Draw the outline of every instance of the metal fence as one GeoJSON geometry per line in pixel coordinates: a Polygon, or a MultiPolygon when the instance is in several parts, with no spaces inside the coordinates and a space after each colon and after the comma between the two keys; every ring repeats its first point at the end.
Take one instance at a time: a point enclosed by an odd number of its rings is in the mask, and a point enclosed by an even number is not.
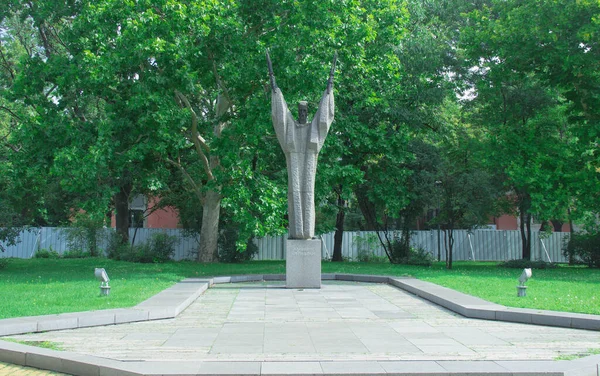
{"type": "MultiPolygon", "coordinates": [[[[519,231],[480,230],[471,231],[457,229],[454,233],[453,260],[500,261],[520,258],[522,251],[519,231]]],[[[3,245],[7,251],[0,253],[0,258],[10,257],[31,258],[40,249],[53,250],[61,254],[72,248],[68,238],[69,228],[58,228],[44,227],[31,229],[20,234],[19,243],[13,246],[3,245]]],[[[385,257],[385,253],[380,243],[376,232],[344,232],[342,243],[342,256],[350,260],[358,260],[367,256],[385,257]]],[[[137,244],[147,242],[154,233],[165,233],[178,238],[173,259],[177,260],[194,259],[199,245],[199,237],[189,236],[181,229],[158,229],[140,228],[130,230],[130,242],[137,244]]],[[[568,233],[559,232],[548,235],[544,233],[532,232],[532,259],[556,262],[567,262],[561,251],[563,242],[568,233]]],[[[438,244],[438,230],[414,231],[410,240],[413,246],[422,248],[437,258],[438,251],[442,260],[446,260],[446,250],[444,232],[440,233],[440,243],[438,244]]],[[[259,250],[255,260],[285,260],[285,235],[268,237],[255,240],[259,250]]],[[[327,260],[332,255],[334,243],[334,232],[320,236],[322,243],[322,257],[327,260]]],[[[98,239],[98,249],[106,249],[108,236],[114,229],[103,229],[98,239]]]]}
{"type": "MultiPolygon", "coordinates": [[[[18,239],[19,241],[15,246],[9,246],[0,242],[6,250],[5,252],[0,252],[0,258],[10,257],[23,258],[31,258],[39,250],[50,250],[55,251],[60,254],[77,247],[72,245],[68,235],[71,228],[43,227],[41,228],[34,228],[21,232],[18,239]]],[[[178,260],[193,259],[198,250],[199,240],[197,237],[187,236],[183,230],[179,229],[170,229],[130,228],[129,233],[130,243],[139,244],[147,242],[154,233],[165,233],[175,237],[179,240],[175,245],[175,252],[173,259],[178,260]]],[[[100,229],[97,238],[97,247],[102,250],[106,250],[110,235],[115,229],[100,229]]]]}

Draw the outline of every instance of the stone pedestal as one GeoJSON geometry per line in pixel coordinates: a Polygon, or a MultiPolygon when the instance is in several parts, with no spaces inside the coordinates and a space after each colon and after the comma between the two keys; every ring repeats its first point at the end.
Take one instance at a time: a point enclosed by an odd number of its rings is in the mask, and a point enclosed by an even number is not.
{"type": "Polygon", "coordinates": [[[321,288],[321,241],[313,239],[307,240],[286,239],[286,288],[321,288]]]}

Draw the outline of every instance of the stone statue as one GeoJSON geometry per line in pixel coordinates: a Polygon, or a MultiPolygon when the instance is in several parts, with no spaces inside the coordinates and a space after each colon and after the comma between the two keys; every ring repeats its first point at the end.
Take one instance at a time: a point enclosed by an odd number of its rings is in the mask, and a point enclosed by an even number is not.
{"type": "Polygon", "coordinates": [[[334,57],[326,90],[324,92],[313,120],[308,124],[307,117],[307,102],[303,101],[298,103],[298,121],[295,121],[285,101],[281,91],[276,83],[269,54],[267,50],[267,58],[272,94],[272,119],[278,140],[285,154],[288,173],[288,199],[289,239],[310,239],[314,237],[315,219],[314,196],[314,188],[318,154],[322,147],[334,117],[334,106],[333,83],[337,54],[334,57]]]}

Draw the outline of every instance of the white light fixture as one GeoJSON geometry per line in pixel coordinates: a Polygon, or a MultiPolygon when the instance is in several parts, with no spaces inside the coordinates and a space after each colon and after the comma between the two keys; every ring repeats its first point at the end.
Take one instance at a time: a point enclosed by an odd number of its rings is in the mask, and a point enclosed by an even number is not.
{"type": "Polygon", "coordinates": [[[517,295],[518,297],[522,297],[526,296],[526,292],[527,286],[526,288],[525,284],[530,277],[531,279],[532,273],[531,268],[525,268],[519,278],[519,286],[517,286],[517,295]]]}
{"type": "Polygon", "coordinates": [[[101,282],[100,287],[100,294],[103,295],[109,295],[110,291],[110,287],[108,283],[109,282],[109,278],[104,268],[95,268],[95,272],[94,274],[96,279],[101,282]]]}

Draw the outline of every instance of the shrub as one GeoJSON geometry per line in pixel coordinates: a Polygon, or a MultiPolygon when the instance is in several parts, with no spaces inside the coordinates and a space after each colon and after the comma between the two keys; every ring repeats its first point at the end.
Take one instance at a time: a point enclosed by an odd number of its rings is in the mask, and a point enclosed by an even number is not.
{"type": "Polygon", "coordinates": [[[431,266],[434,260],[431,254],[421,247],[416,248],[411,246],[401,239],[394,239],[391,249],[392,255],[393,263],[409,265],[431,266]]]}
{"type": "Polygon", "coordinates": [[[90,253],[79,249],[75,249],[73,250],[69,250],[64,252],[62,256],[62,257],[66,259],[70,259],[83,258],[92,257],[90,253]]]}
{"type": "Polygon", "coordinates": [[[169,261],[172,256],[175,252],[175,245],[178,241],[177,237],[162,233],[154,233],[147,242],[132,246],[125,244],[121,244],[117,236],[111,237],[107,251],[109,258],[116,260],[144,263],[160,263],[169,261]]]}
{"type": "Polygon", "coordinates": [[[353,236],[353,241],[356,245],[359,256],[360,258],[360,254],[366,254],[368,255],[373,254],[373,249],[380,247],[380,242],[378,236],[374,234],[365,234],[361,235],[353,236]]]}
{"type": "Polygon", "coordinates": [[[97,256],[99,252],[97,245],[101,240],[105,233],[105,229],[103,227],[103,219],[99,220],[92,217],[86,213],[79,213],[75,215],[72,228],[65,229],[67,242],[69,249],[74,249],[81,250],[88,253],[92,256],[97,256]]]}
{"type": "Polygon", "coordinates": [[[357,255],[357,259],[359,262],[363,262],[382,263],[389,261],[388,260],[387,256],[380,256],[375,254],[375,252],[362,249],[359,248],[357,255]]]}
{"type": "Polygon", "coordinates": [[[131,247],[127,244],[121,243],[121,239],[119,235],[115,232],[111,232],[108,237],[107,240],[106,253],[108,258],[116,260],[120,260],[124,261],[124,255],[128,253],[131,247]]]}
{"type": "Polygon", "coordinates": [[[254,243],[252,238],[248,240],[244,245],[243,241],[240,248],[239,235],[239,230],[230,228],[222,231],[219,236],[218,243],[218,255],[219,261],[226,263],[237,263],[251,260],[258,251],[258,246],[254,243]]]}
{"type": "Polygon", "coordinates": [[[515,259],[511,260],[508,260],[497,265],[500,267],[519,269],[529,268],[536,269],[549,269],[556,268],[558,264],[547,262],[540,260],[535,261],[524,259],[515,259]]]}
{"type": "Polygon", "coordinates": [[[41,249],[37,251],[36,252],[34,256],[36,258],[56,259],[61,258],[61,255],[56,251],[54,251],[51,247],[48,251],[48,249],[41,249]]]}
{"type": "Polygon", "coordinates": [[[2,269],[6,267],[9,263],[9,259],[7,258],[0,258],[0,269],[2,269]]]}
{"type": "Polygon", "coordinates": [[[391,257],[394,263],[406,264],[410,258],[411,250],[410,244],[400,238],[395,238],[392,242],[391,248],[390,253],[391,251],[391,257]]]}
{"type": "Polygon", "coordinates": [[[406,264],[412,265],[427,266],[431,266],[434,260],[433,256],[426,250],[422,247],[414,248],[411,247],[411,252],[406,264]]]}
{"type": "Polygon", "coordinates": [[[568,239],[567,238],[563,244],[563,254],[568,257],[571,263],[575,263],[584,264],[590,267],[600,268],[600,232],[595,232],[593,233],[572,233],[568,239]]]}
{"type": "Polygon", "coordinates": [[[175,236],[169,235],[165,233],[156,233],[152,235],[149,244],[149,251],[152,258],[152,262],[158,263],[163,262],[169,261],[175,252],[175,246],[179,239],[175,236]]]}

